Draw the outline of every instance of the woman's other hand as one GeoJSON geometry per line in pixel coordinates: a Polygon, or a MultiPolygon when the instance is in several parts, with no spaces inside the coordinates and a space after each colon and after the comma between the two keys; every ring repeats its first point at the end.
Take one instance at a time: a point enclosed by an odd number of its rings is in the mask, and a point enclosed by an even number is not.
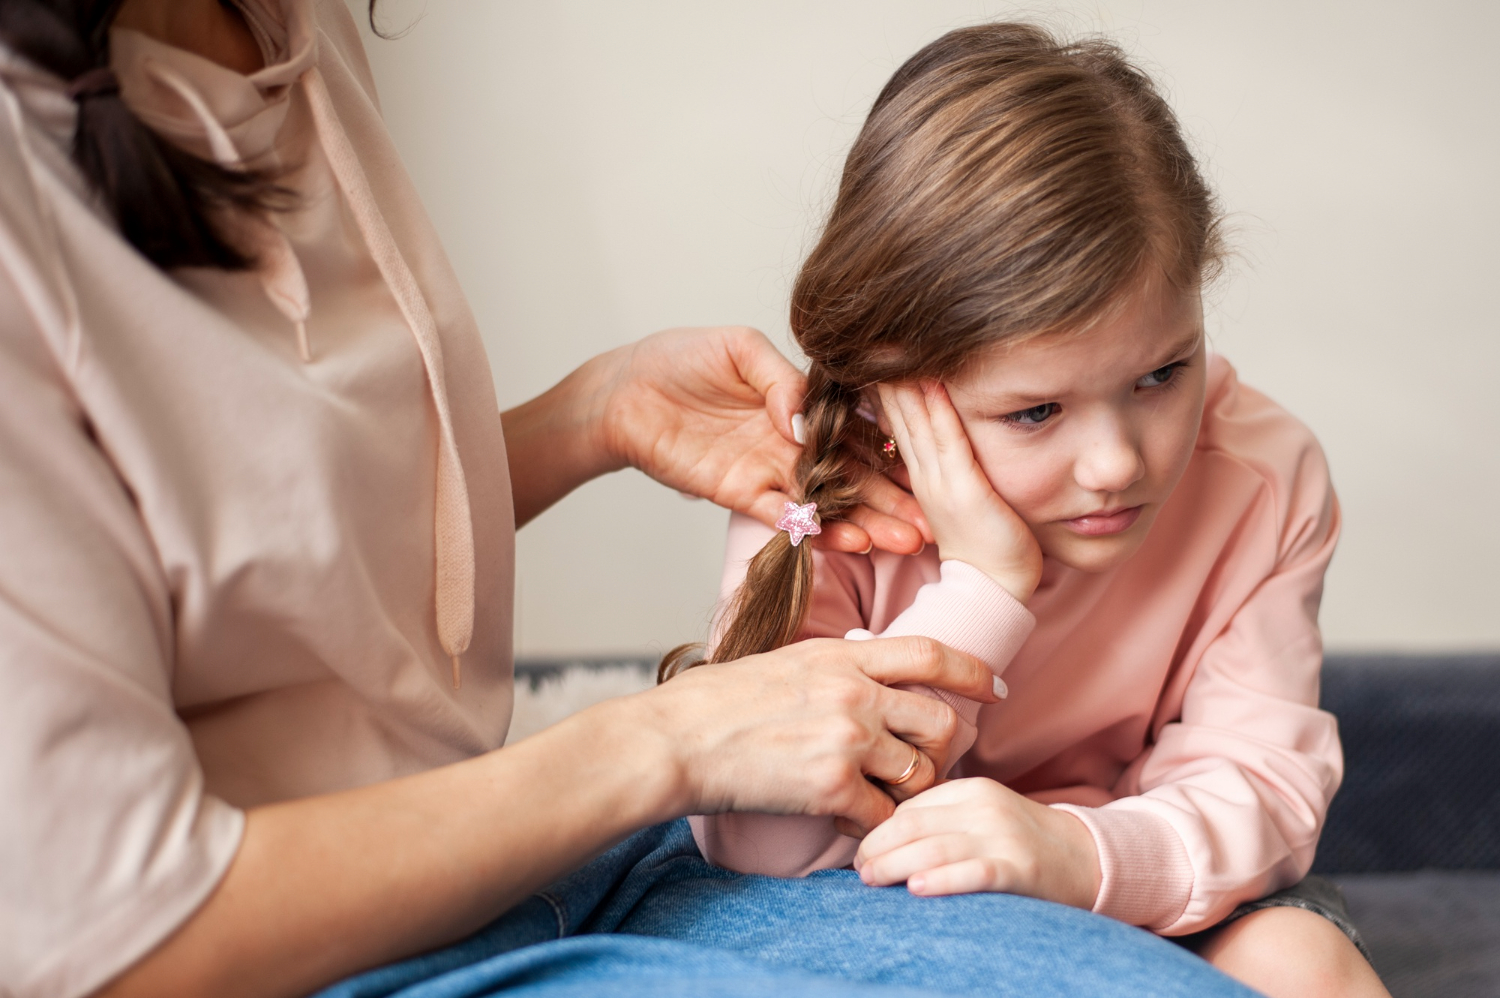
{"type": "Polygon", "coordinates": [[[892,815],[896,801],[931,786],[946,762],[958,719],[952,709],[938,699],[889,688],[892,683],[917,683],[941,687],[982,702],[996,702],[993,678],[984,663],[923,637],[853,641],[814,639],[734,662],[701,666],[633,699],[648,714],[637,724],[640,732],[661,732],[678,761],[685,795],[676,813],[716,813],[734,811],[834,816],[847,834],[862,835],[892,815]],[[870,781],[898,779],[912,763],[915,746],[917,771],[898,787],[883,787],[870,781]]]}
{"type": "Polygon", "coordinates": [[[1040,578],[1044,556],[1033,532],[992,487],[975,458],[963,426],[943,386],[932,380],[914,386],[882,384],[878,388],[883,412],[892,429],[913,490],[934,535],[941,558],[964,561],[986,573],[1022,603],[1028,602],[1040,578]]]}
{"type": "Polygon", "coordinates": [[[1037,803],[988,778],[971,778],[945,782],[900,804],[891,818],[864,838],[854,864],[863,882],[877,887],[905,882],[912,894],[931,896],[980,892],[1001,892],[1025,895],[1088,909],[1093,908],[1102,878],[1097,850],[1086,826],[1070,813],[1037,803]]]}
{"type": "MultiPolygon", "coordinates": [[[[759,331],[742,327],[667,330],[594,358],[546,393],[503,414],[517,522],[523,524],[586,480],[631,465],[681,493],[708,499],[772,525],[781,516],[799,451],[792,423],[805,391],[804,378],[759,331]]],[[[917,500],[882,477],[871,483],[868,500],[844,521],[827,523],[816,543],[834,550],[863,551],[873,545],[898,553],[915,553],[931,538],[917,500]]]]}

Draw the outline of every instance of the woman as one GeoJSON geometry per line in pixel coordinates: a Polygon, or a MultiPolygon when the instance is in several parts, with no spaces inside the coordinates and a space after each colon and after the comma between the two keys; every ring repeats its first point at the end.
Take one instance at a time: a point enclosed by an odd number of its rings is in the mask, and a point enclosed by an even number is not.
{"type": "MultiPolygon", "coordinates": [[[[993,701],[990,676],[979,663],[925,641],[807,643],[596,708],[502,750],[510,708],[510,584],[514,530],[591,476],[632,464],[668,485],[768,519],[779,509],[801,379],[759,334],[744,330],[676,331],[593,360],[546,394],[500,417],[475,324],[384,130],[353,23],[340,0],[5,0],[0,15],[0,667],[7,696],[0,713],[1,990],[18,995],[295,995],[464,936],[510,910],[479,939],[490,957],[530,941],[527,897],[637,830],[688,813],[738,809],[829,814],[866,831],[934,779],[955,726],[947,706],[887,686],[914,681],[993,701]]],[[[684,979],[732,978],[736,988],[839,992],[837,982],[682,944],[608,937],[518,950],[555,961],[533,979],[648,981],[651,962],[684,979]]],[[[1033,934],[1028,958],[1068,969],[1086,939],[1114,954],[1106,987],[1127,988],[1179,974],[1184,993],[1214,994],[1219,982],[1115,932],[1028,908],[1004,915],[1033,934]]],[[[825,540],[847,550],[919,547],[911,501],[892,487],[825,540]]],[[[606,908],[614,877],[676,848],[661,830],[632,840],[547,897],[606,908]]],[[[858,964],[868,944],[808,913],[796,931],[858,964]]],[[[640,894],[690,914],[708,896],[679,875],[640,894]]],[[[942,954],[915,908],[891,919],[918,954],[942,954]]],[[[776,911],[820,884],[746,886],[776,911]]],[[[643,931],[625,918],[605,920],[588,912],[592,930],[643,931]]]]}

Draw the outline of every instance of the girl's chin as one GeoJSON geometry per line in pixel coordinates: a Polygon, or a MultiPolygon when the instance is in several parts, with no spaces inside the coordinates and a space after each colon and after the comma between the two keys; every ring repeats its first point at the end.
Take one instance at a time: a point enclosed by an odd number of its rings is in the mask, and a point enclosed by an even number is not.
{"type": "Polygon", "coordinates": [[[1051,525],[1046,537],[1039,537],[1044,555],[1049,559],[1076,570],[1092,574],[1100,574],[1119,567],[1139,550],[1145,538],[1149,524],[1144,516],[1129,529],[1118,533],[1101,536],[1083,536],[1061,525],[1051,525]]]}

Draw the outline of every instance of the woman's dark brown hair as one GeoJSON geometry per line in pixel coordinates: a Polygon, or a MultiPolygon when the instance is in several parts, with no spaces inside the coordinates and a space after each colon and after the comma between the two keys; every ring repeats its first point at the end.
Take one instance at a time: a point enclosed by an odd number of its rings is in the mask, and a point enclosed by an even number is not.
{"type": "MultiPolygon", "coordinates": [[[[979,351],[999,342],[1087,327],[1154,276],[1185,290],[1198,288],[1220,262],[1219,213],[1171,110],[1150,79],[1107,40],[1061,41],[1036,25],[996,23],[955,30],[927,46],[900,67],[879,95],[848,156],[834,206],[818,243],[804,263],[792,291],[791,328],[810,365],[805,405],[806,435],[792,490],[799,503],[817,503],[819,519],[836,519],[858,504],[876,465],[873,425],[856,413],[867,388],[878,383],[953,376],[979,351]]],[[[813,551],[779,532],[750,562],[745,581],[724,615],[709,661],[722,662],[775,649],[796,639],[805,621],[813,586],[813,551]]],[[[660,680],[703,662],[697,645],[668,652],[659,669],[660,680]]]]}

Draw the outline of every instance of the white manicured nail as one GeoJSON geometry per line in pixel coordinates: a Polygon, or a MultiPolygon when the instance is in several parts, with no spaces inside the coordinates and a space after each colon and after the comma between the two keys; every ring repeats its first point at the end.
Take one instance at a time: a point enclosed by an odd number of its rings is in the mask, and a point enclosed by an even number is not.
{"type": "Polygon", "coordinates": [[[800,412],[792,416],[791,422],[793,437],[796,443],[800,445],[805,444],[805,418],[800,412]]]}
{"type": "Polygon", "coordinates": [[[998,675],[993,678],[993,690],[996,696],[1004,700],[1008,695],[1008,688],[1005,682],[998,675]]]}

